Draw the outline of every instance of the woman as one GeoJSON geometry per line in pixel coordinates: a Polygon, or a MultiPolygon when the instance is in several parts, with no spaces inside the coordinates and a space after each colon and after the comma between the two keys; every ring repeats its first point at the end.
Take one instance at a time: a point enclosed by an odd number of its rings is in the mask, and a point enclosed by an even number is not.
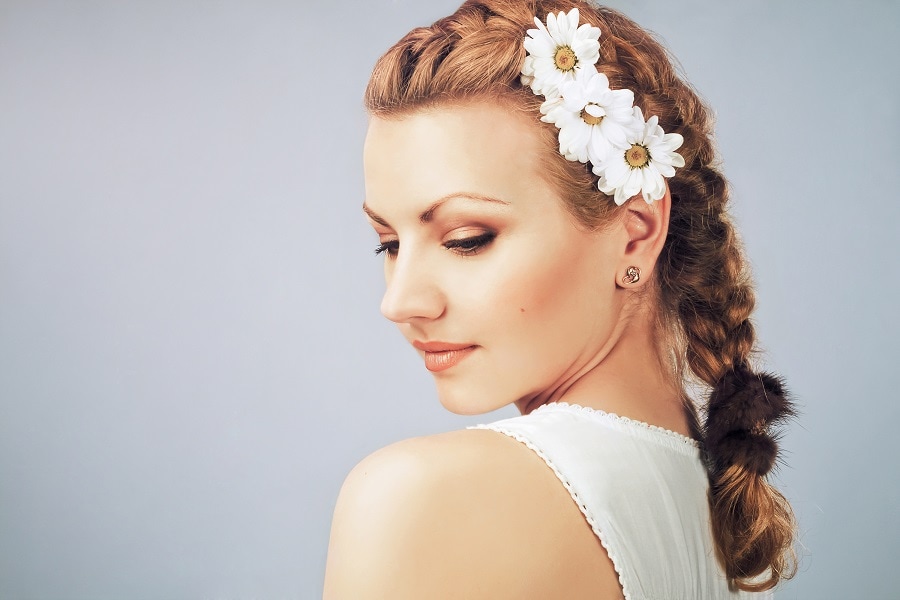
{"type": "Polygon", "coordinates": [[[445,407],[458,414],[480,414],[514,403],[522,415],[488,425],[396,443],[368,457],[348,475],[335,511],[325,584],[325,598],[710,598],[751,596],[790,576],[793,518],[788,503],[766,480],[778,452],[773,428],[793,413],[779,378],[752,370],[754,296],[736,235],[726,213],[727,185],[715,165],[709,113],[692,90],[677,77],[662,46],[621,14],[576,1],[484,0],[467,2],[452,16],[410,32],[377,62],[365,96],[371,121],[365,146],[366,214],[379,237],[388,285],[381,308],[422,356],[445,407]],[[686,387],[705,384],[702,427],[686,387]]]}

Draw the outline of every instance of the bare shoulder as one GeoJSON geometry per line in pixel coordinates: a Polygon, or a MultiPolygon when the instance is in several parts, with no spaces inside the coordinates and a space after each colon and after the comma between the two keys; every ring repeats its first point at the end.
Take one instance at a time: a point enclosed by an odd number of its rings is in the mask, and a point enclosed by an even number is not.
{"type": "Polygon", "coordinates": [[[377,451],[358,464],[347,477],[335,508],[324,593],[327,600],[379,598],[492,598],[601,597],[605,588],[615,598],[620,590],[611,564],[568,493],[541,459],[518,442],[496,432],[484,430],[463,430],[402,441],[377,451]]]}

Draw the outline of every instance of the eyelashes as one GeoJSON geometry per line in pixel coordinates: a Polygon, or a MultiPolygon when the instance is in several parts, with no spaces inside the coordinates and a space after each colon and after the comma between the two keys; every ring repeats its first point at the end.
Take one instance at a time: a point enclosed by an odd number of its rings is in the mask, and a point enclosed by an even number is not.
{"type": "MultiPolygon", "coordinates": [[[[486,232],[476,236],[464,238],[447,240],[443,245],[445,248],[463,256],[475,255],[490,244],[496,237],[496,233],[492,232],[486,232]]],[[[379,255],[383,253],[392,258],[396,257],[399,250],[399,240],[392,240],[379,244],[375,249],[375,254],[379,255]]]]}
{"type": "Polygon", "coordinates": [[[379,244],[375,249],[375,254],[378,255],[386,252],[388,256],[395,256],[399,248],[399,241],[390,241],[379,244]]]}

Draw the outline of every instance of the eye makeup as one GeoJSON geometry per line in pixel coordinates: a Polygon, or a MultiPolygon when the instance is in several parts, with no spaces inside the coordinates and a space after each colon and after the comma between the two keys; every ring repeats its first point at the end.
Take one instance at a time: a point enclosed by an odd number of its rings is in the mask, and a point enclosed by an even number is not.
{"type": "MultiPolygon", "coordinates": [[[[474,255],[478,253],[489,245],[496,238],[497,234],[491,230],[474,236],[448,240],[442,244],[445,248],[463,256],[474,255]]],[[[399,240],[388,240],[375,247],[375,254],[378,255],[385,253],[389,258],[395,258],[399,250],[399,240]]]]}

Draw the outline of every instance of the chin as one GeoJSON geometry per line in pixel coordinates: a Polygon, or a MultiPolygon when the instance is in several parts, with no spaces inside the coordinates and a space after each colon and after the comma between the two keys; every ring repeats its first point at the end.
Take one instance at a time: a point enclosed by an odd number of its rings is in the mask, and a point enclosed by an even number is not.
{"type": "Polygon", "coordinates": [[[439,400],[444,408],[455,414],[463,416],[481,415],[492,412],[512,403],[512,399],[508,400],[501,400],[502,396],[493,390],[479,389],[474,386],[463,386],[458,382],[436,381],[437,391],[439,400]]]}

